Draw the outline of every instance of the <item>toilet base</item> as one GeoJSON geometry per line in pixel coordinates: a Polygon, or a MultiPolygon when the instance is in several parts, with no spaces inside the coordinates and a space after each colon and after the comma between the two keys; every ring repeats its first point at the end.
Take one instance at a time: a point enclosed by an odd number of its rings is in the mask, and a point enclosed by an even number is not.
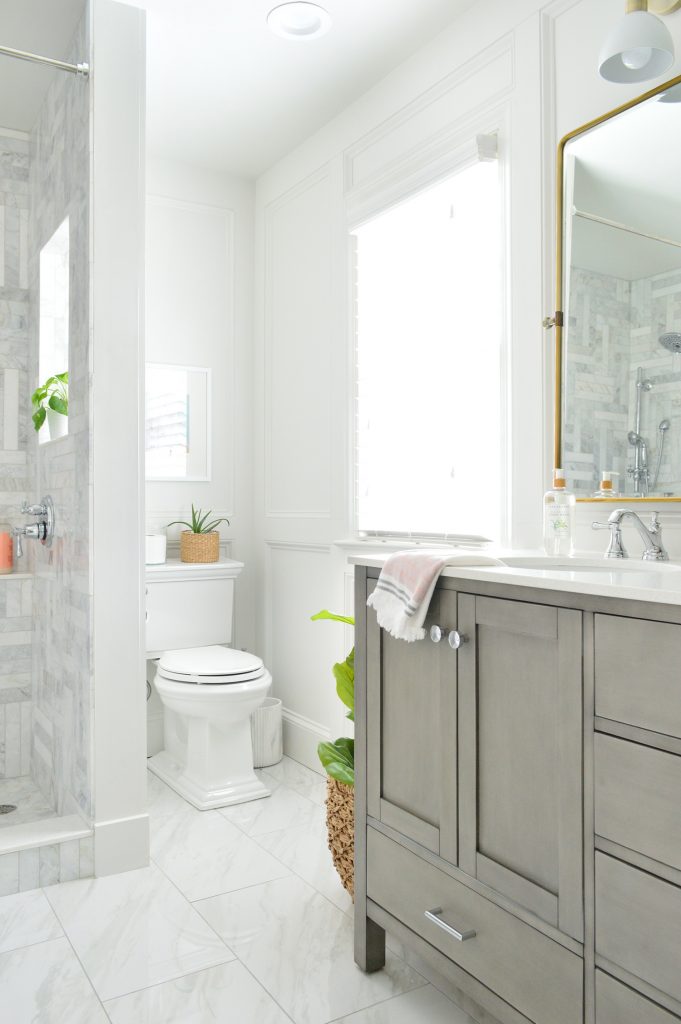
{"type": "Polygon", "coordinates": [[[205,788],[192,779],[187,777],[184,766],[178,763],[166,750],[162,750],[147,761],[149,769],[178,794],[199,810],[208,810],[251,801],[271,796],[270,790],[252,773],[240,779],[231,781],[223,787],[212,789],[205,788]]]}

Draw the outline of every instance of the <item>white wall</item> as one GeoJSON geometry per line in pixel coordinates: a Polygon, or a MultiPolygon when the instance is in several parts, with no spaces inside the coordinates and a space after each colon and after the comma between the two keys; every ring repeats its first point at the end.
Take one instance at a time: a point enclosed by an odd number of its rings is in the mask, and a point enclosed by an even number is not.
{"type": "MultiPolygon", "coordinates": [[[[351,439],[352,347],[347,225],[382,194],[388,196],[406,180],[416,185],[424,164],[446,166],[447,152],[479,121],[502,122],[501,149],[508,170],[510,310],[509,393],[509,536],[517,547],[539,545],[541,498],[552,462],[552,337],[542,332],[541,318],[553,310],[555,149],[561,135],[636,95],[640,89],[610,85],[599,79],[596,69],[598,47],[609,26],[623,13],[621,0],[513,0],[494,0],[475,5],[438,37],[256,182],[255,358],[257,475],[255,512],[259,583],[259,643],[286,709],[286,736],[289,752],[314,766],[316,739],[345,729],[329,670],[331,661],[343,656],[346,640],[339,626],[309,623],[309,614],[324,606],[337,610],[351,608],[351,589],[343,552],[333,542],[351,533],[351,439]]],[[[681,50],[681,15],[667,21],[681,50]]],[[[580,521],[593,518],[593,507],[581,506],[580,521]]],[[[591,534],[582,529],[582,540],[592,543],[591,534]]]]}
{"type": "MultiPolygon", "coordinates": [[[[160,529],[171,521],[188,517],[192,503],[231,521],[221,528],[222,554],[245,561],[246,566],[236,590],[235,646],[254,647],[254,562],[252,540],[253,441],[252,436],[252,371],[253,183],[189,165],[150,160],[147,166],[146,361],[209,367],[212,371],[212,479],[207,483],[150,482],[146,484],[146,526],[160,529]]],[[[181,527],[173,527],[167,534],[176,543],[181,527]]]]}
{"type": "Polygon", "coordinates": [[[146,743],[142,597],[143,528],[142,515],[142,386],[143,345],[144,73],[145,31],[144,12],[107,0],[93,0],[92,144],[92,342],[90,351],[92,478],[91,494],[92,537],[90,570],[93,589],[94,763],[95,874],[102,875],[140,867],[148,863],[148,820],[146,796],[146,743]],[[121,55],[126,54],[125,74],[121,74],[121,55]]]}

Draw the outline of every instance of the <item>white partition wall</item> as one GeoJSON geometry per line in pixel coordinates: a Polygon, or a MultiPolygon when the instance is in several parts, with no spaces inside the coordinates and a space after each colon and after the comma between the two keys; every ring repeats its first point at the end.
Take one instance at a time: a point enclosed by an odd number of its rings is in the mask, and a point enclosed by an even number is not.
{"type": "Polygon", "coordinates": [[[146,730],[143,646],[143,548],[142,452],[144,225],[144,88],[145,49],[143,12],[108,0],[93,0],[93,232],[92,355],[93,489],[92,493],[94,597],[93,653],[94,663],[94,756],[95,874],[101,875],[139,867],[148,863],[148,819],[146,807],[146,730]]]}

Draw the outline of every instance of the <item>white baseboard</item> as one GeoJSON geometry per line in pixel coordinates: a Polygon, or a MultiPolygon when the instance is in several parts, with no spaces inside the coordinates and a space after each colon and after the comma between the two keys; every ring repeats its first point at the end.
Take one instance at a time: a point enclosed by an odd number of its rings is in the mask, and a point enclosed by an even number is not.
{"type": "Polygon", "coordinates": [[[317,747],[320,742],[329,740],[331,736],[328,728],[284,707],[283,712],[283,735],[284,753],[314,771],[320,772],[320,764],[317,753],[317,747]]]}
{"type": "Polygon", "coordinates": [[[149,866],[149,818],[147,813],[138,816],[110,821],[95,823],[94,832],[95,877],[110,875],[149,866]]]}

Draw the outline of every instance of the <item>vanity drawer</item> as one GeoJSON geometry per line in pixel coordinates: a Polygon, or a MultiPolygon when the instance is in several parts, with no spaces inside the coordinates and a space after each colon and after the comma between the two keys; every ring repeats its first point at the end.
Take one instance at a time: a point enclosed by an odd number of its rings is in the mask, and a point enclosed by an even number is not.
{"type": "Polygon", "coordinates": [[[663,1009],[602,971],[596,970],[596,1024],[679,1024],[680,1018],[663,1009]]]}
{"type": "Polygon", "coordinates": [[[681,738],[681,625],[653,622],[616,616],[597,614],[595,618],[595,681],[596,693],[595,708],[597,716],[681,738]]]}
{"type": "Polygon", "coordinates": [[[367,838],[367,897],[434,946],[527,1017],[538,1024],[582,1024],[582,959],[429,863],[370,827],[367,838]],[[440,916],[454,928],[475,930],[475,937],[459,941],[425,917],[425,912],[442,907],[440,916]]]}
{"type": "Polygon", "coordinates": [[[595,830],[597,834],[672,867],[681,869],[681,757],[604,734],[595,734],[595,830]]]}
{"type": "Polygon", "coordinates": [[[596,953],[675,999],[681,1001],[681,888],[646,873],[602,853],[596,853],[596,953]]]}

